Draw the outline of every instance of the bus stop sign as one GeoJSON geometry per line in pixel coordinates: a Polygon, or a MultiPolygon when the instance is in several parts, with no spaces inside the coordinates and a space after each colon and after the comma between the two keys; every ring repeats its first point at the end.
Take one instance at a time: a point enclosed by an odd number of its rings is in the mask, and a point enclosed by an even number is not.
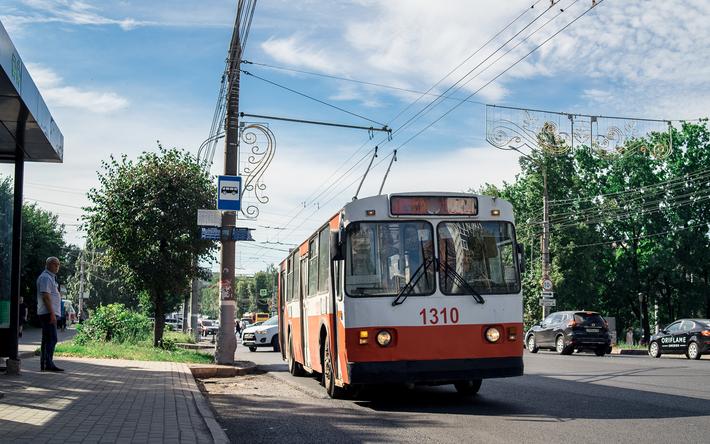
{"type": "Polygon", "coordinates": [[[241,190],[242,180],[241,176],[218,176],[218,196],[217,209],[223,211],[241,211],[241,190]]]}

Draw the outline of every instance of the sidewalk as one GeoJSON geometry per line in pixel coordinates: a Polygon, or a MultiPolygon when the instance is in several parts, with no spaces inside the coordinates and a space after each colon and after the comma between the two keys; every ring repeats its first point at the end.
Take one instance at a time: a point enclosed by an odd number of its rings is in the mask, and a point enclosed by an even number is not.
{"type": "Polygon", "coordinates": [[[0,386],[5,395],[0,400],[0,441],[7,442],[115,442],[119,443],[140,442],[191,443],[228,442],[226,435],[216,422],[206,401],[199,391],[187,365],[178,363],[68,358],[57,358],[57,363],[66,373],[38,373],[38,358],[23,359],[21,376],[0,375],[0,386]]]}

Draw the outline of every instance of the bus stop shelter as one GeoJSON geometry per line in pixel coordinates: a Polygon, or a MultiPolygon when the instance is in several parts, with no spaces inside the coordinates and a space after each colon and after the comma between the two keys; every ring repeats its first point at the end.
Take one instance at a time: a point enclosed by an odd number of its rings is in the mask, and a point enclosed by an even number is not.
{"type": "Polygon", "coordinates": [[[0,357],[7,357],[11,360],[18,361],[18,337],[22,211],[24,162],[50,162],[61,163],[63,159],[63,137],[2,23],[0,21],[0,357]]]}

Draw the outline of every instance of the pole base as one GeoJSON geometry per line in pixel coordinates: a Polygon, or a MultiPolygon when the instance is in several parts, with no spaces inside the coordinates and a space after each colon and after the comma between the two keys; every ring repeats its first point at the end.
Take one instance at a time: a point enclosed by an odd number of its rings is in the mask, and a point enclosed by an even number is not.
{"type": "Polygon", "coordinates": [[[22,361],[9,358],[6,361],[6,374],[9,375],[19,375],[21,366],[20,364],[21,362],[22,361]]]}

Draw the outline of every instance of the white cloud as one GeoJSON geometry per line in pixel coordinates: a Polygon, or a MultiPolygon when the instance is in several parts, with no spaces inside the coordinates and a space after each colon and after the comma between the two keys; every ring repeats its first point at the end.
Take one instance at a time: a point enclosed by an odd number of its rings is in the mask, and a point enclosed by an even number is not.
{"type": "MultiPolygon", "coordinates": [[[[360,8],[351,5],[344,14],[331,4],[321,3],[320,7],[331,12],[337,18],[327,32],[320,28],[309,33],[301,29],[286,37],[273,37],[262,44],[261,49],[270,57],[279,63],[330,74],[358,78],[364,77],[373,82],[399,85],[404,88],[425,90],[468,56],[509,20],[516,6],[521,10],[528,6],[525,1],[488,3],[483,21],[478,18],[471,2],[466,0],[448,0],[445,7],[435,7],[427,0],[395,0],[386,2],[359,1],[360,8]]],[[[480,91],[479,97],[486,100],[498,100],[505,96],[507,89],[497,81],[480,91]]],[[[455,71],[444,85],[449,85],[464,75],[487,55],[483,50],[471,59],[468,63],[455,71]]],[[[467,83],[461,96],[477,90],[497,74],[496,68],[467,83]]],[[[353,95],[343,95],[344,99],[351,99],[353,95]]]]}
{"type": "Polygon", "coordinates": [[[63,84],[63,80],[57,73],[50,69],[36,64],[27,64],[28,71],[40,90],[43,97],[50,108],[58,107],[77,108],[96,113],[111,113],[129,106],[129,100],[114,92],[91,90],[63,84]]]}
{"type": "MultiPolygon", "coordinates": [[[[710,2],[699,0],[669,0],[661,2],[626,0],[622,1],[604,1],[478,94],[479,100],[500,101],[509,97],[511,81],[532,81],[541,76],[590,82],[578,91],[565,91],[573,102],[575,95],[594,107],[601,98],[595,91],[605,91],[609,99],[623,95],[623,99],[609,100],[607,112],[658,116],[658,104],[677,104],[666,110],[665,117],[696,117],[709,114],[710,104],[705,94],[701,94],[710,75],[710,26],[710,2]],[[672,100],[679,94],[687,99],[672,100]],[[687,114],[698,109],[701,114],[687,114]]],[[[305,26],[288,35],[270,38],[261,48],[267,55],[280,64],[388,84],[397,83],[411,89],[425,89],[437,81],[452,67],[457,65],[531,3],[523,0],[512,2],[472,2],[464,0],[448,0],[443,7],[437,7],[425,0],[394,0],[386,2],[360,0],[349,5],[345,14],[329,2],[320,2],[319,7],[322,14],[330,14],[334,19],[310,32],[305,26]]],[[[473,92],[591,6],[589,1],[562,0],[510,44],[507,49],[527,35],[529,39],[467,85],[466,92],[473,92]],[[561,9],[566,10],[553,21],[541,27],[561,9]]],[[[548,2],[541,2],[488,47],[454,73],[444,84],[449,85],[486,57],[492,50],[542,11],[548,2]]],[[[476,71],[477,73],[498,58],[497,54],[476,71]]],[[[354,95],[343,95],[343,99],[351,99],[354,95]]]]}
{"type": "Polygon", "coordinates": [[[605,1],[562,34],[551,41],[534,59],[541,69],[529,71],[528,76],[543,75],[587,77],[604,84],[604,88],[585,88],[582,98],[593,101],[604,100],[605,104],[616,112],[667,118],[687,118],[707,116],[710,109],[706,85],[710,74],[710,47],[706,44],[710,36],[710,28],[706,25],[710,17],[710,3],[705,1],[668,0],[661,2],[629,1],[605,1]]]}
{"type": "Polygon", "coordinates": [[[3,16],[3,21],[8,23],[10,28],[14,31],[22,29],[24,25],[36,23],[45,23],[56,22],[84,26],[89,25],[96,26],[115,25],[126,31],[149,24],[149,22],[140,21],[129,17],[116,19],[101,14],[100,8],[87,2],[74,0],[22,0],[23,5],[27,8],[20,12],[16,10],[11,14],[3,16]]]}

